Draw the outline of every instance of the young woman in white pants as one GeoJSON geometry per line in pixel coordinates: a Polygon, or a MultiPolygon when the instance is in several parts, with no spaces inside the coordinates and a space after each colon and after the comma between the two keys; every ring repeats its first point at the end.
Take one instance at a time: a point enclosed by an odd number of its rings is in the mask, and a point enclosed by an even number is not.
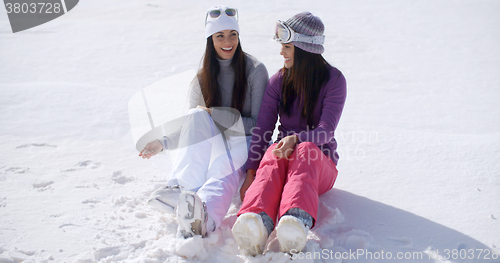
{"type": "Polygon", "coordinates": [[[166,187],[153,193],[150,203],[163,210],[176,211],[179,226],[178,235],[186,238],[196,235],[205,235],[220,226],[229,208],[233,197],[245,177],[242,167],[247,159],[251,130],[255,126],[262,98],[268,79],[268,73],[266,67],[255,59],[242,51],[239,36],[238,14],[236,9],[222,6],[214,6],[207,11],[205,22],[205,32],[207,43],[202,66],[190,87],[189,104],[190,109],[184,118],[182,126],[174,133],[150,142],[139,155],[146,159],[164,150],[177,150],[171,176],[166,187]]]}

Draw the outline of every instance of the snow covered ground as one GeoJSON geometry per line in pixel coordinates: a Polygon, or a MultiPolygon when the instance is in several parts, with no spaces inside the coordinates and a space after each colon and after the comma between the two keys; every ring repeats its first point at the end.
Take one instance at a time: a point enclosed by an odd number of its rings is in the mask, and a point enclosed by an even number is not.
{"type": "MultiPolygon", "coordinates": [[[[242,47],[266,65],[272,75],[284,64],[277,45],[271,38],[275,21],[307,10],[321,17],[326,26],[326,46],[324,56],[344,73],[348,82],[348,100],[337,132],[340,154],[339,177],[334,189],[321,197],[319,221],[309,236],[305,252],[293,260],[304,262],[500,262],[490,251],[500,249],[500,79],[500,1],[476,0],[286,1],[281,3],[258,0],[230,2],[239,9],[242,47]],[[350,252],[372,254],[356,260],[350,252]]],[[[114,0],[84,0],[64,16],[38,27],[12,34],[5,10],[0,12],[0,262],[286,262],[290,257],[276,251],[276,241],[270,242],[268,254],[254,258],[241,257],[230,231],[240,204],[236,198],[222,227],[209,237],[186,240],[175,239],[176,217],[156,211],[145,203],[150,193],[167,181],[170,159],[166,154],[147,161],[139,158],[133,144],[127,109],[128,100],[142,88],[154,82],[199,67],[205,44],[203,23],[206,8],[223,2],[206,1],[114,0]]]]}

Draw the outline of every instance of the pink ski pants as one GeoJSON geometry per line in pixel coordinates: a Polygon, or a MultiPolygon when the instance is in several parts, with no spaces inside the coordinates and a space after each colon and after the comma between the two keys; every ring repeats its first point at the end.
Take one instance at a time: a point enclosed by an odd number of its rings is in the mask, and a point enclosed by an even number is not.
{"type": "Polygon", "coordinates": [[[276,219],[280,218],[285,212],[291,208],[299,208],[310,214],[316,222],[319,203],[319,196],[330,190],[333,186],[338,173],[336,166],[331,159],[327,156],[313,143],[308,142],[304,142],[297,145],[288,159],[276,157],[271,151],[276,147],[276,143],[269,147],[261,161],[256,173],[256,178],[246,192],[243,203],[238,213],[238,216],[247,212],[259,213],[263,211],[271,218],[276,226],[276,219]]]}

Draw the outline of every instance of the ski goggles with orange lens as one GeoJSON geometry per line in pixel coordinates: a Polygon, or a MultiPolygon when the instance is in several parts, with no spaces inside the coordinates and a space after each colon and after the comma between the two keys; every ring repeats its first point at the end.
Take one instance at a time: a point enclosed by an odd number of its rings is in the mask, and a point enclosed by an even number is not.
{"type": "Polygon", "coordinates": [[[281,20],[278,20],[276,24],[275,33],[273,39],[283,44],[289,43],[293,41],[296,42],[301,42],[319,45],[321,45],[324,43],[325,37],[324,35],[320,36],[310,36],[298,33],[297,33],[281,20]]]}
{"type": "Polygon", "coordinates": [[[219,18],[221,15],[221,14],[225,13],[228,17],[235,17],[238,22],[238,13],[237,9],[233,8],[226,8],[225,10],[219,9],[211,10],[207,12],[205,23],[206,25],[209,16],[213,19],[219,18]]]}

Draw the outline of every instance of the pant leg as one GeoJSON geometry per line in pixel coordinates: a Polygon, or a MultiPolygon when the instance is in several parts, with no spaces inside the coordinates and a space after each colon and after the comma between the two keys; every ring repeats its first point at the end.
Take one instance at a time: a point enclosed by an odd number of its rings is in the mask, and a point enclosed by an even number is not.
{"type": "Polygon", "coordinates": [[[205,183],[207,171],[209,167],[213,148],[218,144],[222,143],[220,136],[221,136],[214,124],[209,114],[205,111],[201,109],[190,109],[185,117],[179,139],[179,145],[186,145],[177,150],[177,155],[173,164],[172,173],[167,185],[171,185],[178,184],[186,190],[197,190],[205,183]],[[217,137],[213,135],[219,134],[217,137]]]}
{"type": "Polygon", "coordinates": [[[289,161],[289,167],[287,175],[287,180],[282,192],[281,201],[279,212],[280,217],[291,208],[299,208],[310,214],[316,222],[319,203],[319,196],[327,192],[332,188],[338,173],[335,165],[331,159],[325,155],[315,144],[309,142],[305,142],[297,145],[289,161]]]}
{"type": "Polygon", "coordinates": [[[238,216],[244,213],[252,212],[257,214],[264,211],[276,224],[278,209],[280,205],[281,195],[282,191],[287,179],[288,162],[285,158],[278,159],[271,151],[278,145],[275,143],[269,147],[264,155],[256,172],[256,178],[246,192],[243,203],[238,213],[238,216]]]}
{"type": "Polygon", "coordinates": [[[246,137],[240,136],[242,137],[233,137],[227,141],[231,148],[230,152],[231,158],[225,153],[219,156],[211,165],[207,174],[208,180],[197,192],[201,199],[201,200],[205,202],[208,213],[215,223],[215,227],[219,227],[227,213],[232,202],[232,198],[238,190],[241,182],[244,178],[245,174],[243,167],[247,159],[248,153],[247,140],[251,140],[251,136],[246,137]],[[233,166],[235,170],[233,172],[233,166]]]}

